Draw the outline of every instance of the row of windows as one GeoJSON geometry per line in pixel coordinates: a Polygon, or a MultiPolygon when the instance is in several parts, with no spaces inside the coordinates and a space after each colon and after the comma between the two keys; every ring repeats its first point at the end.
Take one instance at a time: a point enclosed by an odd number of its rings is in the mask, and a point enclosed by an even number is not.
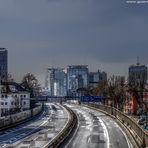
{"type": "MultiPolygon", "coordinates": [[[[4,102],[1,102],[1,105],[4,105],[4,102]]],[[[7,101],[6,103],[5,101],[5,105],[8,105],[7,101]]]]}
{"type": "MultiPolygon", "coordinates": [[[[8,105],[8,102],[1,102],[1,105],[8,105]]],[[[16,105],[16,102],[11,102],[11,105],[16,105]]]]}
{"type": "MultiPolygon", "coordinates": [[[[8,105],[8,102],[1,102],[1,105],[8,105]]],[[[16,102],[11,102],[11,105],[16,105],[16,102]]],[[[26,102],[23,102],[24,105],[26,105],[26,102]]]]}
{"type": "MultiPolygon", "coordinates": [[[[1,95],[2,98],[7,98],[9,96],[7,95],[1,95]]],[[[21,98],[26,98],[26,95],[20,95],[21,98]]],[[[12,95],[12,97],[17,97],[15,98],[20,97],[16,95],[12,95]]]]}

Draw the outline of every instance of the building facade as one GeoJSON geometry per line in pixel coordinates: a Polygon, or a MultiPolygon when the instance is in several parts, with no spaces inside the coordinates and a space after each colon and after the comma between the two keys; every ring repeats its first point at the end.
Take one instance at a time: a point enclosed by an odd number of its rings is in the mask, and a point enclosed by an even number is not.
{"type": "Polygon", "coordinates": [[[88,86],[88,66],[86,65],[71,65],[73,66],[68,66],[67,71],[67,87],[68,95],[77,96],[77,90],[80,88],[87,88],[88,86]]]}
{"type": "Polygon", "coordinates": [[[96,86],[99,81],[107,81],[107,73],[106,72],[102,72],[99,70],[96,72],[90,72],[89,75],[89,86],[93,87],[97,87],[96,86]]]}
{"type": "Polygon", "coordinates": [[[47,73],[46,82],[46,86],[45,86],[47,90],[49,95],[52,96],[65,96],[67,91],[67,80],[66,82],[67,78],[67,75],[65,69],[59,68],[48,68],[47,73]]]}
{"type": "Polygon", "coordinates": [[[129,69],[129,85],[131,86],[135,86],[140,88],[144,88],[147,83],[147,73],[148,75],[147,71],[147,67],[144,65],[140,65],[138,62],[137,65],[130,66],[129,69]]]}
{"type": "Polygon", "coordinates": [[[21,111],[30,109],[30,93],[26,91],[18,84],[14,82],[2,82],[1,86],[0,101],[0,116],[5,116],[10,114],[19,112],[21,111]]]}
{"type": "Polygon", "coordinates": [[[8,52],[6,48],[0,48],[0,77],[1,81],[7,81],[8,69],[8,52]]]}
{"type": "Polygon", "coordinates": [[[129,95],[125,100],[123,107],[123,112],[127,114],[136,114],[138,110],[139,107],[137,102],[135,98],[131,95],[129,93],[129,95]]]}

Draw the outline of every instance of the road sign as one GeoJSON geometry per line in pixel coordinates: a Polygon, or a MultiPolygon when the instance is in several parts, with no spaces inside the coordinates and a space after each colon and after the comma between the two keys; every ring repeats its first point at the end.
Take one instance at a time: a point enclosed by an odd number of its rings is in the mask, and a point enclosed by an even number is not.
{"type": "Polygon", "coordinates": [[[103,98],[102,96],[81,96],[80,100],[82,101],[80,102],[101,102],[103,98]]]}

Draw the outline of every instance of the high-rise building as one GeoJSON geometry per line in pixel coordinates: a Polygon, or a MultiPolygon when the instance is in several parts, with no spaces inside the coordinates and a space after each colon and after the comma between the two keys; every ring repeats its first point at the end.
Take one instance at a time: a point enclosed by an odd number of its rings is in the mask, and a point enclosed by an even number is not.
{"type": "Polygon", "coordinates": [[[137,64],[138,65],[133,65],[129,67],[129,85],[131,86],[135,86],[140,88],[144,88],[147,82],[147,73],[148,75],[147,71],[147,67],[144,65],[140,65],[138,61],[137,64]]]}
{"type": "Polygon", "coordinates": [[[1,81],[7,81],[8,69],[8,52],[6,48],[0,48],[0,77],[1,81]]]}
{"type": "Polygon", "coordinates": [[[73,66],[68,66],[67,71],[67,83],[68,95],[77,95],[77,90],[80,88],[87,88],[88,86],[88,66],[86,65],[71,65],[73,66]]]}
{"type": "Polygon", "coordinates": [[[66,86],[67,88],[66,84],[67,84],[66,80],[67,78],[66,71],[64,69],[60,68],[48,68],[47,73],[46,82],[46,86],[45,86],[47,90],[49,95],[54,96],[65,96],[67,91],[66,86]]]}
{"type": "Polygon", "coordinates": [[[97,72],[90,72],[89,75],[89,86],[95,87],[99,81],[107,81],[107,73],[106,72],[102,72],[98,70],[97,72]]]}
{"type": "Polygon", "coordinates": [[[53,95],[54,91],[54,68],[48,68],[47,70],[45,83],[45,87],[48,95],[53,95]]]}

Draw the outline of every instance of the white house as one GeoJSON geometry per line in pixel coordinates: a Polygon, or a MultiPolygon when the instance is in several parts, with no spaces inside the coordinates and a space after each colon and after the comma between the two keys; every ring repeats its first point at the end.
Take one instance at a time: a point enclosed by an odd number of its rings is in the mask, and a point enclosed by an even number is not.
{"type": "Polygon", "coordinates": [[[24,110],[30,109],[30,93],[26,91],[18,84],[14,82],[6,82],[8,83],[4,82],[6,83],[2,83],[1,87],[0,100],[0,116],[3,116],[13,113],[24,110]]]}

